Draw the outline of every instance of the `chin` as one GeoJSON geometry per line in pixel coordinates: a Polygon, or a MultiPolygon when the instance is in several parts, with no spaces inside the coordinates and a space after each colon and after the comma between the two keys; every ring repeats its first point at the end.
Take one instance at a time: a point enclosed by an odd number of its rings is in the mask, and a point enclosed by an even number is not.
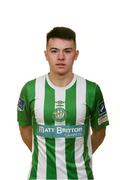
{"type": "Polygon", "coordinates": [[[55,69],[53,70],[54,74],[62,76],[68,74],[70,72],[65,69],[61,68],[62,69],[55,69]]]}
{"type": "Polygon", "coordinates": [[[59,71],[55,73],[57,74],[63,76],[61,75],[66,75],[68,73],[65,71],[59,71]]]}

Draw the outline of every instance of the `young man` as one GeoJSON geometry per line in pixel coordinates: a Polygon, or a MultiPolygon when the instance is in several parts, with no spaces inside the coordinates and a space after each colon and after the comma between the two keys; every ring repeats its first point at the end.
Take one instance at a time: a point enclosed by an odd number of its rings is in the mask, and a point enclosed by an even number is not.
{"type": "Polygon", "coordinates": [[[56,27],[47,34],[47,42],[45,55],[50,67],[50,72],[47,74],[30,81],[25,84],[22,90],[18,104],[18,119],[21,135],[23,140],[32,153],[32,162],[29,176],[29,180],[58,179],[62,180],[71,179],[89,180],[93,179],[92,164],[91,165],[92,155],[104,140],[105,134],[105,127],[109,124],[102,94],[98,85],[79,76],[74,74],[72,69],[74,62],[77,58],[79,53],[76,49],[76,41],[75,32],[68,28],[64,27],[56,27]]]}

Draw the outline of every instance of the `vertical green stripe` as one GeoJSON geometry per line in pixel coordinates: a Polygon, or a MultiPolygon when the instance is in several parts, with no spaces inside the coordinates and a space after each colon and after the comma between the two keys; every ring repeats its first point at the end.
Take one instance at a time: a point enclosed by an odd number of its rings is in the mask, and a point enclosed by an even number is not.
{"type": "Polygon", "coordinates": [[[38,144],[36,136],[34,134],[34,151],[32,157],[32,170],[31,168],[30,176],[29,180],[32,180],[37,178],[37,172],[38,158],[38,144]]]}
{"type": "MultiPolygon", "coordinates": [[[[66,142],[65,146],[66,145],[65,149],[66,155],[66,164],[68,179],[78,179],[76,166],[75,161],[75,138],[69,138],[71,139],[66,139],[65,144],[66,142]]],[[[66,90],[66,101],[65,99],[66,103],[65,106],[67,115],[66,120],[66,125],[75,125],[76,123],[76,82],[70,89],[66,90]]]]}
{"type": "MultiPolygon", "coordinates": [[[[88,179],[92,180],[93,179],[93,175],[92,170],[90,166],[90,159],[88,151],[88,146],[87,144],[89,129],[90,124],[89,119],[90,121],[89,117],[89,113],[90,113],[88,109],[86,109],[86,115],[85,126],[85,130],[84,145],[84,150],[83,157],[85,162],[85,166],[88,179]]],[[[90,85],[88,81],[86,81],[86,104],[89,105],[89,101],[91,101],[91,99],[90,92],[88,92],[92,90],[91,89],[90,85]]],[[[88,108],[87,105],[86,108],[88,108]]]]}
{"type": "MultiPolygon", "coordinates": [[[[32,168],[30,173],[30,177],[29,180],[32,180],[37,178],[37,173],[38,159],[38,144],[36,135],[34,134],[34,140],[33,144],[34,142],[34,151],[32,155],[32,168]]],[[[30,91],[29,97],[30,97],[32,102],[31,105],[31,109],[34,109],[35,107],[35,101],[33,101],[33,100],[35,96],[35,87],[36,89],[35,85],[36,81],[31,81],[31,85],[29,87],[29,93],[30,91]]],[[[33,132],[34,133],[35,129],[36,120],[34,120],[36,119],[32,120],[33,132]]],[[[30,115],[33,116],[33,114],[30,115]]],[[[34,116],[35,117],[35,113],[34,116]]]]}
{"type": "MultiPolygon", "coordinates": [[[[44,121],[46,125],[54,125],[54,120],[52,116],[53,116],[53,114],[55,106],[55,93],[53,89],[48,85],[47,81],[46,80],[45,89],[45,94],[44,111],[44,121]]],[[[46,148],[47,164],[47,170],[46,179],[55,179],[57,178],[56,171],[56,165],[55,148],[55,139],[52,139],[46,138],[46,148]]]]}
{"type": "MultiPolygon", "coordinates": [[[[84,143],[84,150],[83,157],[85,164],[86,171],[88,179],[88,180],[92,180],[93,179],[93,175],[92,170],[90,166],[90,157],[89,156],[87,143],[88,137],[88,133],[89,125],[88,124],[85,126],[85,130],[86,134],[85,132],[84,143]]],[[[86,123],[89,123],[87,122],[86,121],[88,121],[88,119],[86,118],[85,124],[86,123]]]]}

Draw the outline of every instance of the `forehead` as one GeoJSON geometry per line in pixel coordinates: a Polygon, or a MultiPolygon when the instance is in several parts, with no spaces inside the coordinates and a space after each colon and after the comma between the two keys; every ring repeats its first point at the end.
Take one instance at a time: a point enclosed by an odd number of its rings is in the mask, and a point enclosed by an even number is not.
{"type": "Polygon", "coordinates": [[[60,48],[58,49],[63,48],[75,48],[75,44],[73,40],[69,40],[57,38],[50,38],[47,45],[48,48],[60,48]]]}

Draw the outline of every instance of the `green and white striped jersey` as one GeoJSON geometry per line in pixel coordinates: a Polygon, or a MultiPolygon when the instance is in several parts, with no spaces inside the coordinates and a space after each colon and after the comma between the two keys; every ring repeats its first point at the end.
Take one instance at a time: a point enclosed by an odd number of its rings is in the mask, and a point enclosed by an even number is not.
{"type": "Polygon", "coordinates": [[[109,124],[106,111],[102,94],[100,89],[98,85],[79,76],[74,74],[74,77],[70,84],[65,87],[58,87],[53,84],[49,79],[48,75],[44,75],[26,83],[22,89],[19,100],[18,105],[18,121],[20,126],[32,125],[33,130],[32,149],[32,158],[31,167],[28,179],[31,180],[49,180],[53,179],[60,180],[74,179],[85,180],[89,180],[93,179],[92,164],[92,152],[90,132],[90,127],[97,129],[106,127],[109,124]]]}

